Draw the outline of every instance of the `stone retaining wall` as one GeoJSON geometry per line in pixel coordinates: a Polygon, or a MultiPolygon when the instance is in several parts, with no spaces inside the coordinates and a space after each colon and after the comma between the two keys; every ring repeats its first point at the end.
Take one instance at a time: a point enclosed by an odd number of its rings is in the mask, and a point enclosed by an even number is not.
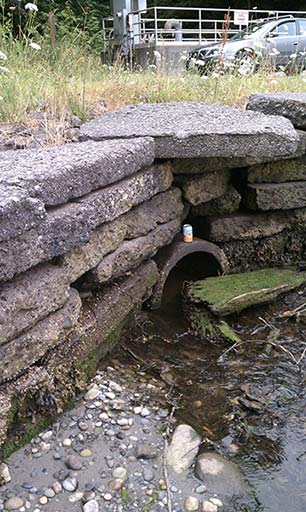
{"type": "MultiPolygon", "coordinates": [[[[228,262],[230,271],[298,261],[306,259],[305,219],[306,215],[306,135],[293,126],[294,121],[278,115],[264,115],[263,102],[252,98],[247,111],[227,106],[184,103],[127,107],[115,113],[108,113],[80,127],[80,142],[50,149],[7,151],[1,155],[0,170],[0,397],[0,446],[12,424],[35,410],[49,414],[60,410],[82,386],[99,360],[112,348],[133,311],[149,298],[154,288],[161,292],[157,253],[176,238],[185,219],[193,224],[197,236],[211,243],[197,245],[228,262]]],[[[297,128],[303,128],[301,112],[298,108],[297,128]]],[[[174,262],[178,260],[173,251],[169,251],[174,262]]],[[[306,97],[302,106],[306,110],[306,97]]]]}

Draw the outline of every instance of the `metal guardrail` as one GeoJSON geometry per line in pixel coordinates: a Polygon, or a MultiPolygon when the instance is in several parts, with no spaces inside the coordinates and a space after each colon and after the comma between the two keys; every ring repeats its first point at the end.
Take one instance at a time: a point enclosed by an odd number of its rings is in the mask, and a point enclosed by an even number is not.
{"type": "MultiPolygon", "coordinates": [[[[171,43],[178,42],[193,45],[200,44],[204,42],[217,41],[221,39],[223,35],[224,20],[229,11],[225,9],[170,7],[152,7],[142,11],[136,11],[128,14],[128,32],[124,35],[122,39],[126,38],[132,47],[139,45],[150,43],[171,43]],[[176,24],[176,28],[165,28],[165,25],[171,21],[176,24]]],[[[294,11],[254,10],[238,10],[248,13],[249,24],[263,18],[277,18],[290,15],[297,16],[306,17],[306,11],[294,11]]],[[[105,50],[112,39],[112,34],[113,28],[112,24],[113,18],[108,17],[102,21],[103,39],[105,50]]],[[[227,33],[229,37],[245,28],[243,24],[237,25],[234,24],[234,14],[235,10],[231,10],[227,33]]]]}

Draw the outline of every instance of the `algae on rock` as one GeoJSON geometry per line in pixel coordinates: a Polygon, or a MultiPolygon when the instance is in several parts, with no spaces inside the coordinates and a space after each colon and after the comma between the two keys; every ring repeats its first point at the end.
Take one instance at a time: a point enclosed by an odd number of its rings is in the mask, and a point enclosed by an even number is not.
{"type": "Polygon", "coordinates": [[[300,287],[306,282],[306,272],[300,272],[293,269],[266,268],[258,271],[208,278],[190,285],[186,291],[187,299],[190,303],[201,304],[205,305],[214,315],[224,316],[239,312],[249,307],[269,302],[275,299],[280,295],[300,287]]]}

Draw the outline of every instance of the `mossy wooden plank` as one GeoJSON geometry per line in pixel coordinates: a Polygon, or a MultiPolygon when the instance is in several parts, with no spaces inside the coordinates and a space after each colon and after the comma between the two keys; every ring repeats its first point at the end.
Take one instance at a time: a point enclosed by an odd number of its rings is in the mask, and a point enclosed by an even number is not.
{"type": "Polygon", "coordinates": [[[282,294],[297,288],[306,283],[306,272],[299,272],[292,269],[267,268],[257,271],[239,274],[217,277],[208,278],[190,285],[186,295],[191,302],[201,303],[205,305],[215,314],[223,316],[239,312],[246,308],[268,302],[273,300],[282,294]]]}

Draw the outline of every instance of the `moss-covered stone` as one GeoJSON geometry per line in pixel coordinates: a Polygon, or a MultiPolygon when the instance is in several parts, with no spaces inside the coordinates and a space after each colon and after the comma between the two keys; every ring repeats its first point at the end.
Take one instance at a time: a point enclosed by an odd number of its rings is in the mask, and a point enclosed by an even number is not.
{"type": "Polygon", "coordinates": [[[280,295],[299,287],[306,282],[306,272],[300,272],[290,269],[269,268],[253,272],[208,278],[190,285],[187,291],[187,297],[192,302],[201,303],[207,306],[210,311],[216,315],[223,316],[239,312],[249,307],[272,301],[280,295]]]}

